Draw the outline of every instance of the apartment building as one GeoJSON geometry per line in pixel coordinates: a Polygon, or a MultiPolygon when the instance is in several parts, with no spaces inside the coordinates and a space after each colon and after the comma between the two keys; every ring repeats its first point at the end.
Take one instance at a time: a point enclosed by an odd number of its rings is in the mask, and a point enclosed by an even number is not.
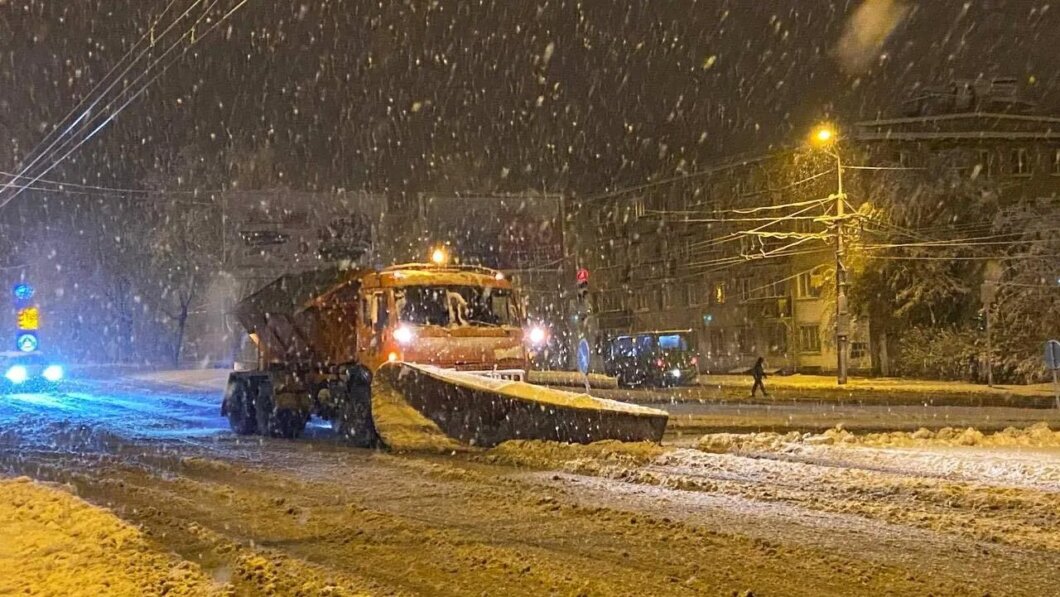
{"type": "MultiPolygon", "coordinates": [[[[705,371],[746,370],[757,356],[764,356],[771,366],[804,372],[836,370],[835,309],[837,159],[832,155],[801,145],[760,157],[732,160],[713,168],[634,189],[588,198],[572,207],[578,263],[593,272],[592,297],[602,340],[610,335],[656,329],[690,329],[695,331],[705,371]]],[[[843,180],[848,209],[868,200],[875,185],[886,184],[886,178],[944,161],[967,177],[983,177],[994,182],[1004,201],[1055,201],[1060,194],[1060,118],[1049,116],[1019,96],[1012,79],[961,81],[920,90],[894,115],[844,126],[837,151],[843,162],[843,180]]],[[[850,368],[855,371],[886,370],[887,338],[874,333],[871,321],[853,319],[849,339],[850,368]]]]}

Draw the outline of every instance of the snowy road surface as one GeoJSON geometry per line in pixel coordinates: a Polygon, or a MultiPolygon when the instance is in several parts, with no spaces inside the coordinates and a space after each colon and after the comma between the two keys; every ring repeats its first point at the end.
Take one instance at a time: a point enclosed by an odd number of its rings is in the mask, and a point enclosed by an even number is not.
{"type": "MultiPolygon", "coordinates": [[[[82,497],[143,528],[147,538],[244,594],[292,594],[323,583],[341,594],[362,591],[375,594],[659,594],[910,594],[1054,594],[1060,580],[1060,444],[1047,434],[1043,444],[1023,447],[957,447],[927,443],[902,447],[803,443],[710,454],[690,447],[608,446],[574,447],[527,444],[447,457],[388,454],[347,448],[318,427],[300,442],[233,437],[218,412],[219,393],[137,381],[79,383],[56,395],[25,394],[0,397],[0,472],[71,484],[82,497]]],[[[722,405],[698,405],[690,415],[745,421],[732,428],[748,429],[769,415],[807,423],[835,415],[812,404],[787,412],[717,410],[722,405]]],[[[1001,419],[1025,422],[1056,421],[1052,410],[969,409],[925,411],[995,427],[1001,419]]],[[[911,412],[850,408],[841,417],[899,427],[911,412]]]]}

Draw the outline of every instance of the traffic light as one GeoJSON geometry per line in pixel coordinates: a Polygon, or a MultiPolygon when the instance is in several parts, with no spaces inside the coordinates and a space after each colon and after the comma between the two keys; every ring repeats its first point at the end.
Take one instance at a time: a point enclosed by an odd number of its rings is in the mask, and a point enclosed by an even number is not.
{"type": "Polygon", "coordinates": [[[583,267],[578,270],[576,277],[578,292],[577,291],[578,300],[583,303],[587,302],[589,293],[589,271],[583,267]]]}

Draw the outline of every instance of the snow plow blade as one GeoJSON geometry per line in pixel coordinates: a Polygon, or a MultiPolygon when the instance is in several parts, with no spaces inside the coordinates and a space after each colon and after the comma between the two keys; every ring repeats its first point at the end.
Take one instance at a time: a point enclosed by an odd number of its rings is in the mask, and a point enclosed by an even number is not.
{"type": "Polygon", "coordinates": [[[389,448],[400,451],[428,450],[445,451],[468,446],[491,447],[513,439],[545,440],[569,443],[589,443],[604,440],[661,442],[669,414],[663,411],[519,382],[500,380],[423,365],[394,363],[384,365],[378,370],[372,383],[372,418],[382,442],[389,448]]]}

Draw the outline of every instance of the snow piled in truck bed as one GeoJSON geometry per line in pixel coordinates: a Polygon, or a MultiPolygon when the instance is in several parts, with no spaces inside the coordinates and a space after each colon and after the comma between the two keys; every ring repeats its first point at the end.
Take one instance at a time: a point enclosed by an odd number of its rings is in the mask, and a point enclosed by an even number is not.
{"type": "Polygon", "coordinates": [[[181,595],[223,595],[227,589],[210,581],[198,566],[152,548],[138,529],[122,521],[108,511],[93,506],[61,490],[36,483],[26,478],[0,480],[0,590],[0,594],[71,595],[131,595],[154,594],[181,595]]]}

